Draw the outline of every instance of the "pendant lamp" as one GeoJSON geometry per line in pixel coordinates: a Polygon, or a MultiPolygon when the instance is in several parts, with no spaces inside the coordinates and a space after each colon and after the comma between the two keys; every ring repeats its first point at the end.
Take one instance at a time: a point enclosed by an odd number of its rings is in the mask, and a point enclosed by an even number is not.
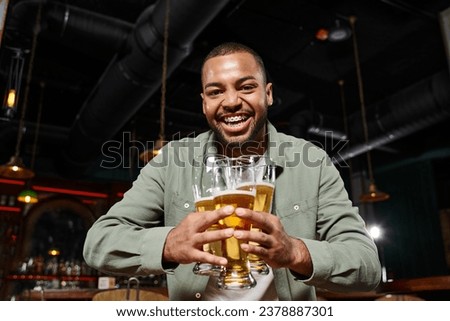
{"type": "MultiPolygon", "coordinates": [[[[361,111],[362,122],[365,142],[367,146],[369,141],[368,133],[368,129],[366,115],[366,110],[364,96],[363,84],[360,65],[358,46],[356,36],[356,32],[355,28],[356,18],[355,16],[351,16],[349,20],[352,29],[353,41],[354,56],[357,75],[358,87],[360,103],[361,111]]],[[[390,195],[378,190],[375,183],[372,166],[371,153],[369,148],[366,154],[367,158],[367,162],[369,181],[369,191],[365,193],[360,196],[360,201],[364,203],[371,202],[375,202],[384,201],[389,199],[390,195]]]]}
{"type": "Polygon", "coordinates": [[[30,204],[39,202],[38,201],[38,196],[36,192],[34,190],[30,189],[25,189],[20,192],[17,198],[18,201],[20,202],[30,204]]]}
{"type": "Polygon", "coordinates": [[[25,131],[24,121],[27,107],[32,73],[37,42],[37,38],[41,15],[42,5],[40,3],[37,13],[35,27],[33,33],[32,45],[28,69],[24,96],[23,105],[20,118],[17,138],[15,150],[15,154],[11,158],[9,162],[0,166],[0,176],[12,179],[20,179],[24,180],[31,179],[35,175],[34,171],[26,167],[25,166],[23,161],[19,154],[24,131],[25,131]]]}
{"type": "Polygon", "coordinates": [[[7,48],[12,50],[12,55],[10,60],[8,77],[5,91],[3,104],[2,108],[3,114],[6,118],[10,119],[14,118],[19,106],[19,100],[21,92],[21,87],[23,71],[25,61],[24,52],[21,48],[7,48]]]}
{"type": "MultiPolygon", "coordinates": [[[[40,95],[38,113],[36,122],[36,126],[33,145],[31,164],[31,168],[33,171],[36,157],[37,146],[39,134],[41,120],[43,101],[44,95],[45,83],[41,82],[40,85],[41,91],[40,95]]],[[[30,180],[28,180],[26,184],[26,188],[20,192],[17,198],[18,201],[24,203],[38,203],[38,196],[36,192],[31,188],[30,180]]]]}

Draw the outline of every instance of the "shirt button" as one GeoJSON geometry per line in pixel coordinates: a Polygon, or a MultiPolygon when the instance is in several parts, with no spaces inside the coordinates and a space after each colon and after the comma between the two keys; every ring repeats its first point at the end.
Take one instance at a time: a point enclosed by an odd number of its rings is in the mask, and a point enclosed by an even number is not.
{"type": "Polygon", "coordinates": [[[185,207],[186,209],[190,207],[190,204],[189,203],[185,203],[184,205],[184,209],[185,207]]]}
{"type": "Polygon", "coordinates": [[[298,206],[300,205],[294,205],[294,210],[297,211],[298,211],[300,207],[298,206]]]}
{"type": "Polygon", "coordinates": [[[196,299],[200,299],[202,295],[202,294],[197,292],[196,294],[195,292],[195,297],[196,299]]]}

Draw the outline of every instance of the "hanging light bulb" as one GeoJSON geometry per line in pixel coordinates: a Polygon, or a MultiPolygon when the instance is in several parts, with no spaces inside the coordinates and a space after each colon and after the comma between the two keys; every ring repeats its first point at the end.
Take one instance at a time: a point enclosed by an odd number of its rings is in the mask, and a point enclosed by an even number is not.
{"type": "MultiPolygon", "coordinates": [[[[366,115],[366,110],[365,106],[363,86],[359,57],[358,46],[357,44],[355,27],[356,17],[352,16],[349,19],[352,30],[353,36],[353,40],[354,56],[357,74],[358,85],[362,120],[365,142],[367,145],[369,140],[368,135],[368,129],[366,115]]],[[[380,191],[376,188],[372,167],[371,154],[369,149],[366,153],[367,158],[367,162],[369,181],[369,191],[360,196],[360,202],[375,202],[384,201],[390,198],[389,194],[380,191]]]]}
{"type": "Polygon", "coordinates": [[[0,166],[0,176],[11,179],[29,179],[35,176],[34,172],[26,167],[25,166],[22,159],[19,155],[15,155],[11,157],[9,162],[5,164],[0,166]]]}
{"type": "Polygon", "coordinates": [[[22,77],[25,59],[24,58],[24,51],[19,48],[10,48],[13,52],[12,56],[10,61],[8,78],[7,82],[6,87],[3,105],[3,114],[8,118],[12,119],[15,115],[17,113],[19,102],[21,87],[22,77]]]}
{"type": "Polygon", "coordinates": [[[36,17],[35,25],[32,42],[29,64],[27,74],[23,105],[20,118],[17,138],[15,152],[8,163],[0,166],[0,176],[15,179],[31,179],[35,175],[32,169],[25,168],[23,161],[19,155],[21,143],[25,129],[24,123],[26,110],[27,109],[30,86],[34,63],[35,51],[36,51],[37,39],[41,16],[42,4],[40,4],[36,17]]]}
{"type": "Polygon", "coordinates": [[[328,35],[328,40],[331,42],[339,42],[344,41],[350,38],[352,34],[350,28],[345,25],[342,25],[340,21],[336,19],[335,24],[332,28],[330,28],[328,35]]]}
{"type": "Polygon", "coordinates": [[[360,197],[360,201],[363,202],[378,202],[388,200],[390,197],[390,195],[384,192],[378,190],[375,184],[376,183],[371,182],[369,185],[369,189],[368,193],[362,194],[360,197]]]}

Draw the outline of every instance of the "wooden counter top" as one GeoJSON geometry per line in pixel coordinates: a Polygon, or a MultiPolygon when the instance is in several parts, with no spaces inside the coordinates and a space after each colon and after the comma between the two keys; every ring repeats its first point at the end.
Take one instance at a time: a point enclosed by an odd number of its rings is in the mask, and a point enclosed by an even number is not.
{"type": "MultiPolygon", "coordinates": [[[[92,289],[45,289],[44,291],[34,290],[26,290],[22,293],[18,299],[22,301],[34,301],[39,300],[52,301],[85,301],[92,300],[95,294],[102,292],[111,291],[112,289],[108,290],[92,289]]],[[[167,295],[167,288],[156,288],[149,288],[149,290],[163,294],[167,295]]],[[[147,289],[145,288],[141,288],[141,293],[147,289]]]]}

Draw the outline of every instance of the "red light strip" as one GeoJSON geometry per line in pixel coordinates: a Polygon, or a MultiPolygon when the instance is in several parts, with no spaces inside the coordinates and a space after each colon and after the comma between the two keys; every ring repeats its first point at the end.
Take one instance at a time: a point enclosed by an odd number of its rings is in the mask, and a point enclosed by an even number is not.
{"type": "MultiPolygon", "coordinates": [[[[57,188],[41,186],[33,186],[34,187],[31,187],[37,191],[50,192],[66,194],[83,196],[101,198],[108,198],[108,194],[104,193],[100,193],[85,191],[69,189],[57,188]]],[[[1,179],[0,177],[0,184],[4,184],[15,185],[24,186],[25,182],[23,181],[7,179],[1,179]]],[[[123,192],[122,195],[123,197],[123,192]]]]}
{"type": "Polygon", "coordinates": [[[104,193],[99,193],[84,191],[68,189],[39,186],[33,185],[32,188],[37,191],[49,192],[66,194],[83,196],[101,198],[108,198],[108,194],[104,193]]]}
{"type": "Polygon", "coordinates": [[[82,201],[82,203],[92,205],[92,204],[96,204],[96,202],[97,201],[88,199],[84,199],[80,201],[82,201]]]}
{"type": "Polygon", "coordinates": [[[22,208],[16,207],[0,206],[0,211],[16,212],[20,212],[22,208]]]}
{"type": "Polygon", "coordinates": [[[0,179],[0,183],[8,184],[13,185],[18,185],[22,186],[26,184],[25,183],[24,181],[13,180],[7,179],[0,179]]]}

